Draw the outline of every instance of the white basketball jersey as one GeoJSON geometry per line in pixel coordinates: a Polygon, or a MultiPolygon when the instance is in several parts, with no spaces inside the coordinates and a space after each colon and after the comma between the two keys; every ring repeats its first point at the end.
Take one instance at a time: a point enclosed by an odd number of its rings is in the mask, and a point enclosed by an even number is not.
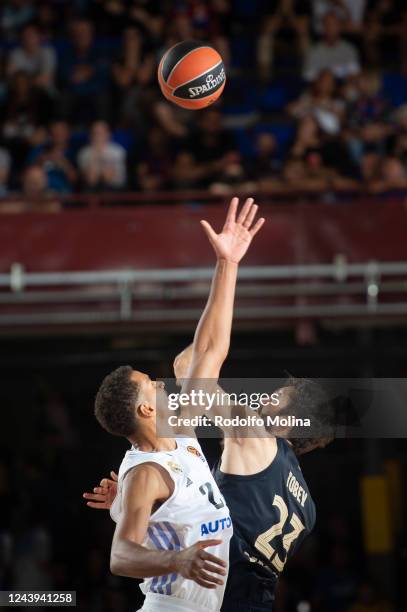
{"type": "MultiPolygon", "coordinates": [[[[224,499],[213,477],[198,441],[194,438],[176,438],[177,448],[173,451],[147,452],[140,451],[132,447],[125,455],[119,470],[118,492],[110,510],[112,519],[117,522],[122,510],[122,486],[125,475],[133,468],[145,462],[156,462],[168,472],[174,483],[174,493],[151,516],[143,546],[155,550],[182,550],[204,539],[221,539],[223,544],[206,549],[212,554],[229,563],[229,542],[233,532],[231,519],[224,499]]],[[[161,600],[164,606],[169,597],[175,603],[185,602],[185,610],[198,610],[216,612],[221,608],[225,585],[210,589],[206,589],[174,572],[173,574],[144,579],[140,587],[146,598],[146,603],[161,600]]]]}

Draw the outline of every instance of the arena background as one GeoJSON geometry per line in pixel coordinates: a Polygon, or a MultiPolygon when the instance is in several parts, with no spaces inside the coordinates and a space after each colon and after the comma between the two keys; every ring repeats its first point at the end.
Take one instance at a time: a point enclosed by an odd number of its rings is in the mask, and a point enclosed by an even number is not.
{"type": "MultiPolygon", "coordinates": [[[[286,371],[298,376],[333,377],[404,377],[407,366],[407,217],[407,19],[402,0],[229,0],[160,2],[152,0],[5,0],[0,6],[0,400],[0,589],[77,590],[79,610],[119,612],[136,609],[141,600],[136,581],[110,575],[109,554],[113,525],[107,513],[86,508],[82,495],[118,465],[127,444],[106,435],[93,419],[93,397],[102,377],[118,364],[128,363],[155,376],[171,377],[173,356],[189,342],[207,294],[213,258],[198,222],[203,216],[218,228],[230,195],[255,195],[268,222],[240,270],[232,346],[223,374],[232,377],[283,377],[286,371]],[[183,39],[205,40],[215,46],[224,58],[228,80],[222,99],[211,109],[194,113],[171,106],[162,98],[156,80],[156,66],[165,49],[183,39]]],[[[278,593],[275,612],[382,612],[406,610],[405,440],[354,440],[338,440],[302,459],[303,469],[317,505],[317,528],[286,569],[278,593]]],[[[202,440],[212,463],[218,457],[218,441],[202,440]]]]}

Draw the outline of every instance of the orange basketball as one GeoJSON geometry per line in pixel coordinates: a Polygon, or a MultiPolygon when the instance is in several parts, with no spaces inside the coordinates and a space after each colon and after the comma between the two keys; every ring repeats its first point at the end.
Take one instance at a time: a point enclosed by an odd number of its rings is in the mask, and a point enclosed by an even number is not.
{"type": "Polygon", "coordinates": [[[226,78],[224,66],[221,56],[214,48],[202,42],[192,41],[184,41],[173,46],[163,55],[158,68],[158,80],[163,95],[169,100],[182,107],[196,110],[209,106],[219,98],[224,88],[226,78]]]}

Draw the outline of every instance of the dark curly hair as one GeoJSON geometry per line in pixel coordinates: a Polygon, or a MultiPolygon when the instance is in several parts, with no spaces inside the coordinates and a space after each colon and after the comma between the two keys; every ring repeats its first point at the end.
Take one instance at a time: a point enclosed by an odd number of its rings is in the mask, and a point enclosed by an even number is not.
{"type": "Polygon", "coordinates": [[[310,419],[311,423],[310,437],[305,437],[303,429],[294,426],[290,432],[289,439],[296,454],[300,454],[306,451],[306,449],[322,440],[332,439],[334,431],[334,410],[323,387],[318,383],[310,379],[302,378],[289,377],[286,381],[284,386],[292,389],[289,402],[285,408],[279,412],[280,416],[289,415],[304,419],[310,419]]]}
{"type": "Polygon", "coordinates": [[[133,371],[132,366],[126,365],[118,368],[105,377],[98,391],[95,401],[95,415],[100,425],[110,433],[114,435],[128,437],[134,434],[136,429],[134,410],[137,403],[140,391],[139,385],[130,379],[133,371]]]}

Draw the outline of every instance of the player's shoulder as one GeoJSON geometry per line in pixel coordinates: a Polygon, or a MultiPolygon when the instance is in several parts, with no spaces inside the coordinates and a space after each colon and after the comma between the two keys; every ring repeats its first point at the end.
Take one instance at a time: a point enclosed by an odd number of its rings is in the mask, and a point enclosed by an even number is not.
{"type": "Polygon", "coordinates": [[[124,494],[137,499],[143,498],[145,502],[150,499],[154,500],[160,498],[168,498],[174,490],[174,482],[166,468],[162,465],[155,462],[144,462],[141,464],[137,465],[132,468],[124,475],[122,483],[124,494]]]}
{"type": "Polygon", "coordinates": [[[196,437],[186,437],[182,436],[184,437],[177,437],[176,440],[177,446],[186,448],[189,446],[194,446],[197,448],[201,449],[201,447],[196,437]]]}

